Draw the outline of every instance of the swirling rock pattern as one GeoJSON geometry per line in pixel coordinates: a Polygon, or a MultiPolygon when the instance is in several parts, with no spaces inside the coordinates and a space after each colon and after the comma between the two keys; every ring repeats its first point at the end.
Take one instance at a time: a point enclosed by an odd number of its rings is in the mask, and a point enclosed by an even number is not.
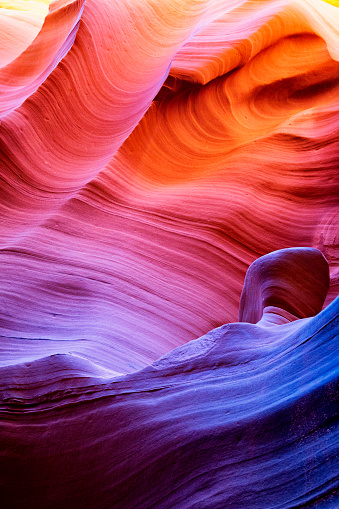
{"type": "MultiPolygon", "coordinates": [[[[339,10],[336,1],[306,0],[57,0],[50,2],[14,2],[11,16],[6,2],[0,2],[0,27],[9,26],[0,37],[1,276],[0,341],[1,395],[1,476],[5,507],[200,508],[337,507],[338,432],[337,372],[339,256],[338,240],[339,10]],[[323,311],[313,318],[301,313],[281,325],[236,323],[246,269],[254,260],[272,251],[299,246],[316,247],[329,262],[329,289],[323,311]]],[[[257,322],[264,307],[258,305],[258,291],[245,285],[247,309],[255,309],[254,315],[241,317],[248,322],[257,322]]],[[[285,291],[298,282],[298,296],[308,285],[292,263],[285,291]]],[[[309,269],[319,286],[328,287],[322,275],[323,261],[309,269]]],[[[267,306],[280,304],[267,298],[267,306]]]]}

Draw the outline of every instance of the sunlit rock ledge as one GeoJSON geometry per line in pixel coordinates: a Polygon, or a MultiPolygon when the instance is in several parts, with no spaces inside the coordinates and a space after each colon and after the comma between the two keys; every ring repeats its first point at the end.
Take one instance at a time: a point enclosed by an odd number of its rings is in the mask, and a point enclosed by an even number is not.
{"type": "Polygon", "coordinates": [[[33,41],[40,31],[48,11],[48,5],[51,0],[2,0],[0,3],[0,68],[8,64],[21,54],[33,41]]]}
{"type": "Polygon", "coordinates": [[[338,506],[338,352],[339,226],[338,138],[339,116],[339,10],[336,0],[260,0],[58,0],[47,2],[0,2],[0,261],[0,405],[0,480],[4,508],[214,508],[334,508],[338,506]],[[280,253],[314,253],[305,267],[292,257],[288,269],[280,263],[280,253]],[[274,264],[267,267],[265,254],[273,252],[274,264]]]}

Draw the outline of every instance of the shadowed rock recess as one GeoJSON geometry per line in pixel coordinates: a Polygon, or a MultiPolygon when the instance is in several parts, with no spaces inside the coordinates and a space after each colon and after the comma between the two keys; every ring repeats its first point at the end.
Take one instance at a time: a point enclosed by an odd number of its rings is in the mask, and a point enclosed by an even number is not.
{"type": "Polygon", "coordinates": [[[338,1],[306,0],[0,0],[0,500],[3,509],[330,509],[339,507],[339,177],[339,10],[338,1]]]}

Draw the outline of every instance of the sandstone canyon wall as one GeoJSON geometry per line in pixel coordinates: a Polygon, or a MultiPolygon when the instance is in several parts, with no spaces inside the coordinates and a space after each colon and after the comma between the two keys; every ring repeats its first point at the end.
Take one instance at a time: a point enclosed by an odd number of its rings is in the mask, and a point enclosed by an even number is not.
{"type": "MultiPolygon", "coordinates": [[[[20,0],[0,3],[0,296],[0,413],[0,489],[5,508],[247,508],[334,508],[339,506],[338,300],[339,276],[339,12],[338,1],[304,0],[20,0]],[[257,317],[259,292],[250,283],[245,305],[252,311],[238,323],[238,312],[246,271],[252,262],[272,251],[301,247],[318,248],[329,264],[329,289],[322,311],[296,316],[296,320],[269,327],[257,317]]],[[[287,276],[285,303],[308,293],[308,279],[300,279],[300,266],[294,262],[289,269],[276,269],[287,276]]],[[[324,283],[316,262],[309,267],[315,294],[324,283]]]]}

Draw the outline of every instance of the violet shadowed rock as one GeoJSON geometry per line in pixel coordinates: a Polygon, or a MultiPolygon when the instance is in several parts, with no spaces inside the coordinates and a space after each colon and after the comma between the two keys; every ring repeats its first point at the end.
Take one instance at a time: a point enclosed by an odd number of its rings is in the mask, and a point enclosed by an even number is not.
{"type": "Polygon", "coordinates": [[[76,507],[80,509],[281,509],[310,508],[325,509],[339,507],[339,409],[338,400],[339,374],[337,356],[339,345],[339,302],[338,298],[316,316],[300,319],[285,309],[290,283],[292,311],[297,314],[315,312],[321,305],[321,296],[312,299],[312,286],[306,276],[308,268],[314,281],[319,278],[324,298],[326,287],[326,263],[316,251],[299,248],[276,252],[261,258],[250,268],[245,287],[246,304],[251,310],[251,299],[263,298],[272,315],[287,319],[288,324],[266,327],[267,323],[230,323],[214,329],[204,336],[177,348],[151,365],[134,373],[118,376],[74,354],[48,355],[40,359],[0,367],[0,483],[2,507],[6,509],[29,508],[55,509],[76,507]],[[304,295],[307,306],[301,297],[303,283],[306,289],[304,295]]]}

